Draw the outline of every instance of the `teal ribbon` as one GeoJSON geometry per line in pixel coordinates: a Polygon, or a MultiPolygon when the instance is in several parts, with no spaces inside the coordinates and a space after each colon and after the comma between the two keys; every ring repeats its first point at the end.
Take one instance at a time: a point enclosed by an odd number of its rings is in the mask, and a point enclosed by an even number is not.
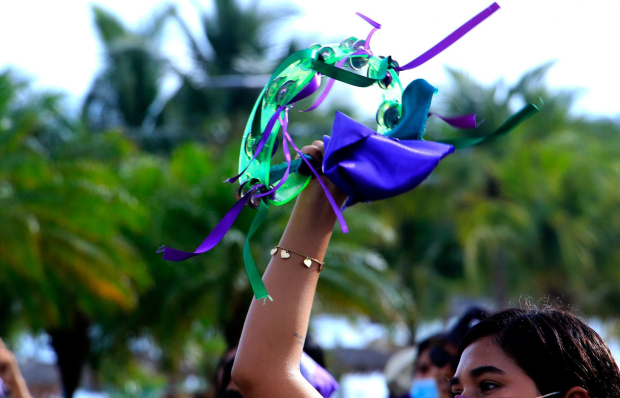
{"type": "Polygon", "coordinates": [[[243,257],[246,271],[254,294],[257,300],[263,299],[273,301],[267,292],[267,291],[252,255],[250,247],[250,240],[254,234],[263,222],[269,212],[269,205],[262,200],[261,201],[258,210],[253,220],[247,235],[243,250],[243,257]]]}
{"type": "MultiPolygon", "coordinates": [[[[275,182],[281,180],[284,175],[288,166],[290,174],[297,172],[302,164],[302,158],[296,159],[290,162],[290,166],[285,162],[270,167],[269,176],[269,182],[275,182]]],[[[309,155],[305,155],[306,159],[310,160],[313,158],[309,155]]]]}
{"type": "Polygon", "coordinates": [[[404,140],[421,140],[423,137],[430,108],[432,99],[438,90],[423,79],[416,79],[407,86],[402,95],[402,116],[397,126],[385,133],[386,137],[387,136],[404,140]]]}
{"type": "Polygon", "coordinates": [[[519,124],[539,111],[539,108],[530,103],[523,108],[504,122],[500,127],[491,133],[483,136],[475,137],[467,137],[439,140],[436,142],[452,145],[457,150],[473,146],[496,138],[506,134],[516,127],[519,124]]]}

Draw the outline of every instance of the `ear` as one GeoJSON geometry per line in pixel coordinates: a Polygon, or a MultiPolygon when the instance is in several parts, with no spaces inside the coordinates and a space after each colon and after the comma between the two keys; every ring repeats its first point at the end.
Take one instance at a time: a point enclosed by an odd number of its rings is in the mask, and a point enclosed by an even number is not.
{"type": "Polygon", "coordinates": [[[589,398],[589,394],[588,393],[584,388],[580,387],[574,387],[570,389],[569,389],[564,396],[564,398],[589,398]]]}

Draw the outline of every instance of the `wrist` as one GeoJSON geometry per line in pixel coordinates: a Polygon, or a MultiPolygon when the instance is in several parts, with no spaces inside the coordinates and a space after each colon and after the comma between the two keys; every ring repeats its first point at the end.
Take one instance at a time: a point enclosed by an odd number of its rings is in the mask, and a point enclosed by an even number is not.
{"type": "MultiPolygon", "coordinates": [[[[315,211],[320,211],[325,210],[328,214],[331,207],[325,194],[327,194],[317,179],[313,178],[305,189],[299,194],[298,204],[300,204],[311,208],[315,211]]],[[[340,208],[347,198],[347,195],[334,184],[326,177],[322,175],[321,179],[327,190],[334,200],[334,201],[340,208]]]]}

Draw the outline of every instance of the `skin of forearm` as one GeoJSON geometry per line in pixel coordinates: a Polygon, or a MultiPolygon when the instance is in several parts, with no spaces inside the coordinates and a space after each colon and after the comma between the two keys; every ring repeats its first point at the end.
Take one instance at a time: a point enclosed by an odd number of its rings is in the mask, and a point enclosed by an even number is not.
{"type": "Polygon", "coordinates": [[[30,398],[31,396],[29,392],[28,388],[21,374],[19,374],[19,376],[15,382],[11,387],[12,397],[15,398],[30,398]]]}
{"type": "MultiPolygon", "coordinates": [[[[263,278],[264,284],[275,301],[263,304],[263,300],[254,300],[251,305],[244,328],[233,371],[233,378],[247,397],[248,390],[268,388],[270,384],[276,383],[282,388],[282,379],[294,384],[301,383],[299,364],[319,274],[316,262],[309,269],[303,265],[304,258],[292,253],[289,259],[281,259],[279,250],[269,263],[263,278]]],[[[317,181],[312,182],[299,197],[279,245],[302,253],[307,256],[322,260],[327,249],[336,218],[331,207],[317,181]]],[[[340,205],[345,198],[341,192],[334,190],[334,198],[340,205]]]]}

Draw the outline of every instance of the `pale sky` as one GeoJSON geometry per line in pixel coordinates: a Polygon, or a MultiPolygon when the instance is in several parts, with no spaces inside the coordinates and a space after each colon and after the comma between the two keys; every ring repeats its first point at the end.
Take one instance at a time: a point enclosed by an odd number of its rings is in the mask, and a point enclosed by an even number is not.
{"type": "MultiPolygon", "coordinates": [[[[462,69],[481,81],[490,83],[501,78],[513,83],[523,72],[548,60],[558,60],[547,81],[554,87],[583,88],[583,93],[574,113],[620,118],[620,79],[617,74],[617,42],[620,37],[620,2],[616,0],[505,0],[500,2],[502,9],[436,58],[417,69],[402,73],[404,84],[420,76],[441,90],[449,87],[444,72],[445,65],[462,69]]],[[[158,5],[167,3],[161,0],[55,0],[0,0],[0,71],[10,64],[32,79],[37,87],[60,89],[69,93],[74,104],[79,103],[101,63],[101,49],[94,34],[90,4],[97,3],[117,13],[130,24],[136,24],[158,5]]],[[[357,10],[384,25],[373,37],[372,48],[375,54],[391,55],[403,65],[435,44],[474,15],[491,4],[492,0],[435,0],[431,1],[361,0],[291,0],[300,10],[299,16],[284,26],[280,34],[283,40],[295,34],[306,44],[335,42],[349,36],[365,37],[369,26],[354,14],[357,10]]],[[[180,65],[187,64],[185,44],[178,32],[171,28],[166,43],[166,51],[180,65]]],[[[191,0],[170,1],[177,4],[188,23],[198,30],[198,18],[191,0]]],[[[364,90],[355,97],[361,106],[376,107],[376,99],[372,90],[364,90]]],[[[271,0],[264,0],[260,3],[266,8],[284,2],[271,0]]],[[[196,0],[211,10],[212,0],[196,0]]]]}

